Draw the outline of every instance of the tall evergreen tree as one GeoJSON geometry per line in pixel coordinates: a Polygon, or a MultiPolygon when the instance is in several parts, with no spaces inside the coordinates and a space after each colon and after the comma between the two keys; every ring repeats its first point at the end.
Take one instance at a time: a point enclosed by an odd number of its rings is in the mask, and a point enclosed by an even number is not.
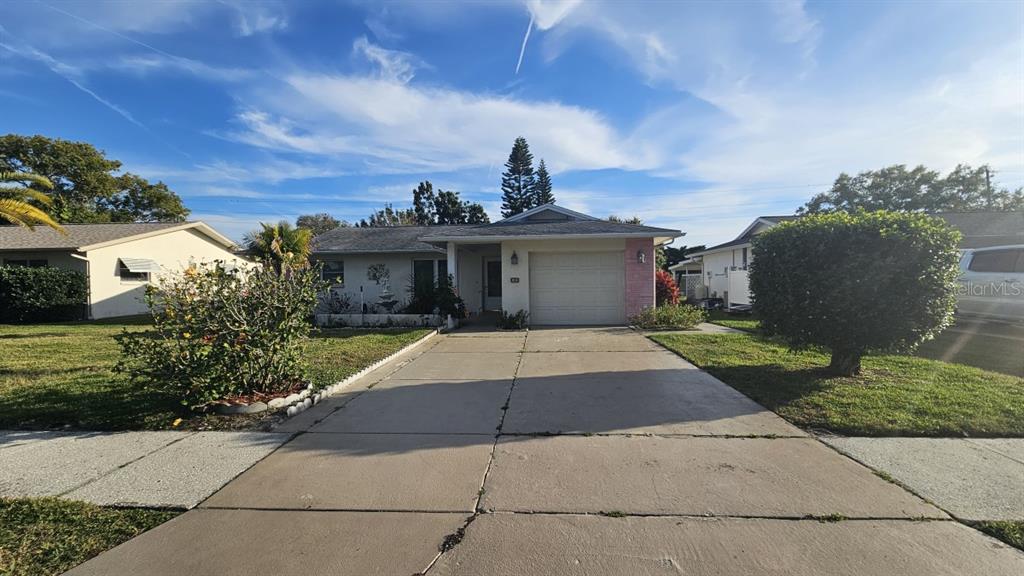
{"type": "Polygon", "coordinates": [[[506,218],[525,211],[532,207],[535,184],[535,177],[532,163],[533,159],[526,139],[522,137],[517,137],[505,166],[506,170],[502,175],[502,215],[506,218]]]}
{"type": "Polygon", "coordinates": [[[428,180],[420,183],[413,191],[413,207],[417,225],[430,225],[435,223],[435,217],[436,213],[435,209],[436,197],[432,185],[428,180]]]}
{"type": "Polygon", "coordinates": [[[552,191],[552,183],[544,159],[541,159],[536,172],[536,178],[533,205],[534,207],[546,204],[550,204],[555,202],[555,198],[552,191]]]}
{"type": "Polygon", "coordinates": [[[460,199],[458,192],[441,190],[437,193],[434,206],[435,219],[434,223],[438,225],[444,225],[461,224],[465,223],[466,217],[466,207],[460,199]]]}

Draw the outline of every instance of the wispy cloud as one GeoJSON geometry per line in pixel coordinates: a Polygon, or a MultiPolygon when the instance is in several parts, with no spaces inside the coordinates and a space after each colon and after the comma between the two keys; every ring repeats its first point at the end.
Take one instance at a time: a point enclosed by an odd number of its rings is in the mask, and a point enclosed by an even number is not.
{"type": "Polygon", "coordinates": [[[417,69],[427,67],[422,60],[407,52],[386,49],[369,41],[365,36],[355,39],[353,46],[353,54],[361,56],[377,67],[379,77],[385,80],[403,83],[407,83],[413,79],[417,69]]]}
{"type": "Polygon", "coordinates": [[[293,151],[324,157],[357,159],[370,172],[402,172],[445,171],[489,166],[495,159],[507,155],[507,148],[517,135],[528,135],[535,155],[548,159],[552,170],[617,168],[636,169],[656,165],[655,152],[640,142],[633,142],[620,134],[596,111],[551,101],[539,102],[442,88],[422,87],[391,80],[343,75],[298,73],[286,78],[290,91],[276,90],[271,97],[264,97],[261,106],[241,111],[236,119],[245,129],[228,135],[238,140],[270,149],[293,151]]]}
{"type": "Polygon", "coordinates": [[[552,28],[564,19],[580,4],[582,0],[527,0],[525,4],[530,15],[530,19],[524,35],[514,73],[518,75],[523,61],[532,29],[536,26],[541,31],[552,28]]]}
{"type": "MultiPolygon", "coordinates": [[[[14,55],[32,60],[41,63],[79,90],[134,125],[147,131],[150,130],[126,110],[103,97],[83,84],[81,80],[82,73],[80,69],[64,63],[41,51],[30,46],[17,47],[0,41],[0,47],[14,55]]],[[[1,26],[0,31],[4,31],[1,26]]]]}

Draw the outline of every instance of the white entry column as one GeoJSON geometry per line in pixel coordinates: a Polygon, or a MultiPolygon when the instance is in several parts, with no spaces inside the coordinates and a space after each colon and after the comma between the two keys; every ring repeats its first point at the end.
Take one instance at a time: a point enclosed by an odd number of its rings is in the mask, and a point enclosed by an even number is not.
{"type": "Polygon", "coordinates": [[[448,273],[452,276],[456,293],[456,294],[460,294],[459,289],[458,254],[457,245],[453,242],[449,241],[447,244],[447,267],[448,273]]]}

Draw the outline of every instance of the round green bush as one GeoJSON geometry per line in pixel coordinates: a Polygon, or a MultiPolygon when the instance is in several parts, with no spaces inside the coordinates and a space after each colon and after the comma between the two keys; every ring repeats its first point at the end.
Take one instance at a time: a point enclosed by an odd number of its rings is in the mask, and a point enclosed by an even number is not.
{"type": "Polygon", "coordinates": [[[948,228],[942,220],[923,214],[879,211],[814,215],[787,222],[754,237],[749,283],[755,310],[766,334],[779,336],[793,348],[824,347],[832,352],[830,368],[836,374],[853,375],[859,372],[861,356],[872,351],[907,352],[951,324],[955,303],[955,284],[958,274],[958,232],[948,228]]]}

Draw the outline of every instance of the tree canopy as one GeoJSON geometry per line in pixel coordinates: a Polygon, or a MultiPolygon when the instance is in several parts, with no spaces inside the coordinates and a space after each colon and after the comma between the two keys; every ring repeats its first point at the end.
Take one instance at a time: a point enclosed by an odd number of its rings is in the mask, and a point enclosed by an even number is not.
{"type": "Polygon", "coordinates": [[[300,268],[306,266],[311,250],[312,233],[309,229],[292,227],[288,221],[281,221],[275,225],[260,222],[260,228],[245,234],[244,243],[247,250],[261,260],[272,265],[279,271],[286,268],[300,268]]]}
{"type": "Polygon", "coordinates": [[[546,204],[555,203],[555,198],[552,189],[552,182],[545,163],[544,159],[541,159],[537,169],[533,199],[533,206],[540,206],[546,204]]]}
{"type": "Polygon", "coordinates": [[[178,196],[162,182],[152,183],[137,175],[121,171],[122,163],[106,157],[104,153],[88,143],[49,138],[44,136],[27,136],[8,134],[0,137],[0,171],[32,173],[45,177],[54,185],[50,188],[33,183],[28,187],[49,197],[50,203],[35,199],[30,202],[58,223],[91,222],[171,222],[184,220],[189,213],[178,196]]]}
{"type": "Polygon", "coordinates": [[[296,227],[309,230],[315,236],[339,227],[348,227],[349,223],[343,220],[339,220],[327,213],[312,214],[300,215],[296,220],[296,227]]]}
{"type": "Polygon", "coordinates": [[[413,207],[406,209],[395,209],[389,204],[358,224],[361,227],[421,225],[422,226],[468,224],[480,224],[489,222],[489,218],[481,204],[461,200],[460,194],[455,191],[434,190],[433,185],[428,181],[423,181],[413,191],[413,207]]]}
{"type": "Polygon", "coordinates": [[[502,215],[506,218],[523,212],[533,207],[535,199],[535,178],[533,166],[533,157],[526,139],[520,136],[516,138],[508,159],[505,164],[505,170],[502,175],[501,183],[502,197],[502,215]]]}
{"type": "Polygon", "coordinates": [[[810,214],[836,212],[853,212],[860,209],[869,211],[882,210],[935,213],[941,212],[1001,211],[1024,210],[1024,189],[1011,190],[993,185],[991,181],[993,172],[986,164],[975,169],[962,163],[943,178],[940,173],[921,166],[909,169],[904,165],[895,165],[878,170],[861,172],[854,177],[844,173],[837,178],[829,191],[816,195],[797,211],[801,214],[810,214]]]}
{"type": "Polygon", "coordinates": [[[812,215],[778,225],[754,237],[749,282],[755,311],[766,334],[778,336],[795,349],[822,346],[832,351],[831,371],[842,376],[859,374],[862,355],[872,351],[909,351],[951,324],[953,316],[959,256],[957,245],[960,235],[938,218],[918,213],[883,211],[865,212],[812,215]]]}

